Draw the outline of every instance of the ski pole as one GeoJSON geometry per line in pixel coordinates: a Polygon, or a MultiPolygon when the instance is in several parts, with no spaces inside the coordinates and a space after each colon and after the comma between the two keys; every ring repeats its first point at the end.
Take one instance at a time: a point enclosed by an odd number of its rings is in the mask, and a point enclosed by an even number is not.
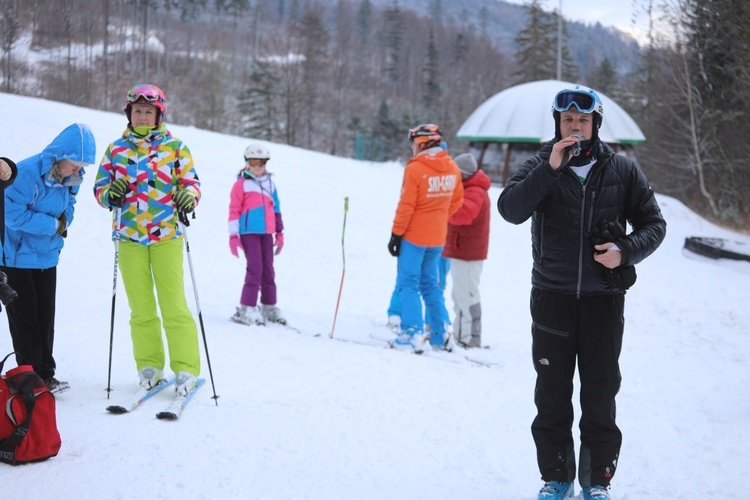
{"type": "Polygon", "coordinates": [[[186,250],[194,293],[196,305],[206,356],[213,393],[212,399],[214,399],[217,406],[218,406],[218,396],[216,393],[215,386],[210,359],[205,331],[199,299],[191,255],[187,231],[187,226],[189,226],[189,221],[186,213],[180,210],[179,215],[179,219],[182,224],[182,230],[184,235],[186,250]]]}
{"type": "Polygon", "coordinates": [[[344,281],[345,271],[345,257],[344,242],[346,223],[346,219],[348,211],[348,206],[349,198],[345,196],[344,201],[344,216],[342,234],[342,256],[343,264],[341,281],[338,296],[336,306],[330,338],[333,338],[338,310],[344,281]]]}
{"type": "Polygon", "coordinates": [[[113,281],[111,312],[110,339],[109,348],[108,377],[108,381],[106,390],[108,399],[112,390],[111,385],[112,358],[113,350],[113,339],[115,320],[115,312],[118,268],[119,248],[120,237],[119,236],[119,228],[121,220],[121,207],[118,207],[115,212],[115,224],[114,229],[116,238],[114,242],[115,248],[114,260],[113,281]]]}

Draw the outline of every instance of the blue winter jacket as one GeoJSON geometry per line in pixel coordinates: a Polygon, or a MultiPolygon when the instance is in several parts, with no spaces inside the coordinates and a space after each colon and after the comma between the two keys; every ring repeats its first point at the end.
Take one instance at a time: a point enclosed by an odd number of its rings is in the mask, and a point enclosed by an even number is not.
{"type": "Polygon", "coordinates": [[[84,173],[84,169],[59,181],[51,173],[54,163],[63,159],[90,164],[95,162],[96,147],[94,137],[88,126],[84,124],[73,124],[66,128],[39,154],[17,163],[18,173],[15,183],[5,190],[5,222],[4,265],[8,267],[31,269],[45,269],[57,266],[64,240],[62,236],[57,234],[59,218],[64,212],[68,228],[73,221],[76,196],[84,173]]]}

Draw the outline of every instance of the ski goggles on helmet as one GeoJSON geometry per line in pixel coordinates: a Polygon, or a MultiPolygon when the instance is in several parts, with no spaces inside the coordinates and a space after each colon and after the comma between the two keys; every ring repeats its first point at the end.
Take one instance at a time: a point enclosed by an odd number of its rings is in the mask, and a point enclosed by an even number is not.
{"type": "Polygon", "coordinates": [[[134,86],[128,91],[127,100],[130,103],[145,102],[151,104],[159,104],[163,106],[165,102],[164,96],[160,89],[152,85],[146,84],[139,84],[134,86]]]}
{"type": "Polygon", "coordinates": [[[567,111],[574,106],[580,113],[591,113],[596,110],[598,104],[596,98],[591,93],[580,91],[566,89],[561,91],[555,96],[553,106],[556,111],[562,112],[567,111]]]}

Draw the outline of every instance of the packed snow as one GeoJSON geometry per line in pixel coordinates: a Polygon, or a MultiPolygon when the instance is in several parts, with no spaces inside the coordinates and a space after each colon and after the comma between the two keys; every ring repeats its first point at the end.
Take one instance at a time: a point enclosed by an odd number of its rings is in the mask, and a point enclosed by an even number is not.
{"type": "MultiPolygon", "coordinates": [[[[213,375],[211,379],[202,337],[203,375],[207,380],[178,422],[159,421],[154,415],[169,402],[166,390],[129,415],[111,415],[104,408],[127,399],[138,384],[128,327],[129,311],[121,282],[117,287],[110,397],[107,388],[114,250],[110,235],[111,213],[97,205],[92,194],[95,167],[87,170],[58,270],[55,356],[58,364],[57,377],[70,383],[71,389],[57,398],[57,417],[63,443],[59,455],[43,463],[16,467],[0,466],[5,496],[29,500],[55,498],[280,499],[533,499],[541,485],[530,428],[534,413],[529,311],[531,255],[529,223],[517,226],[506,223],[493,208],[501,188],[490,189],[493,206],[490,253],[482,274],[483,340],[491,348],[470,353],[493,366],[477,366],[456,353],[447,360],[384,349],[385,344],[370,337],[385,334],[386,310],[395,279],[396,261],[386,250],[403,171],[398,163],[367,163],[272,143],[269,170],[275,174],[286,228],[286,245],[275,261],[280,306],[296,332],[279,326],[249,327],[228,321],[239,299],[244,273],[244,261],[230,255],[226,226],[230,186],[243,163],[242,152],[250,140],[171,124],[170,130],[190,146],[202,184],[203,197],[187,234],[213,375]],[[333,339],[331,335],[341,280],[343,285],[333,339]],[[350,198],[345,220],[344,198],[350,198]]],[[[745,498],[742,482],[727,478],[750,467],[750,373],[749,262],[716,261],[683,253],[686,236],[715,236],[750,243],[750,237],[714,226],[671,197],[657,196],[668,224],[667,240],[638,269],[638,281],[626,298],[626,328],[621,363],[623,383],[618,399],[618,421],[624,435],[619,467],[610,492],[615,500],[745,498]]],[[[87,123],[96,135],[98,158],[126,126],[125,116],[1,93],[0,154],[18,161],[42,150],[64,127],[74,122],[87,123]]],[[[184,282],[189,303],[198,316],[187,258],[184,282]]],[[[0,335],[0,354],[13,351],[9,334],[0,335]]],[[[2,313],[0,330],[7,331],[7,317],[2,313]]],[[[445,299],[451,308],[449,281],[445,299]]]]}

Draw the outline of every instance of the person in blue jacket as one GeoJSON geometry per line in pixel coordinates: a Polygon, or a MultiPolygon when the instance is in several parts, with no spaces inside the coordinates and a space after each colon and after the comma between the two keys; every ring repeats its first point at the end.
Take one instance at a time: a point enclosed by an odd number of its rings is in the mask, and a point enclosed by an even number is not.
{"type": "Polygon", "coordinates": [[[7,306],[9,327],[18,364],[30,364],[52,392],[61,392],[69,388],[69,384],[55,378],[56,365],[53,355],[56,286],[56,269],[68,230],[74,219],[76,198],[86,168],[95,162],[96,149],[94,136],[86,124],[72,124],[63,130],[41,153],[18,162],[18,175],[13,184],[4,191],[5,225],[3,252],[3,269],[18,295],[17,299],[7,306]]]}

